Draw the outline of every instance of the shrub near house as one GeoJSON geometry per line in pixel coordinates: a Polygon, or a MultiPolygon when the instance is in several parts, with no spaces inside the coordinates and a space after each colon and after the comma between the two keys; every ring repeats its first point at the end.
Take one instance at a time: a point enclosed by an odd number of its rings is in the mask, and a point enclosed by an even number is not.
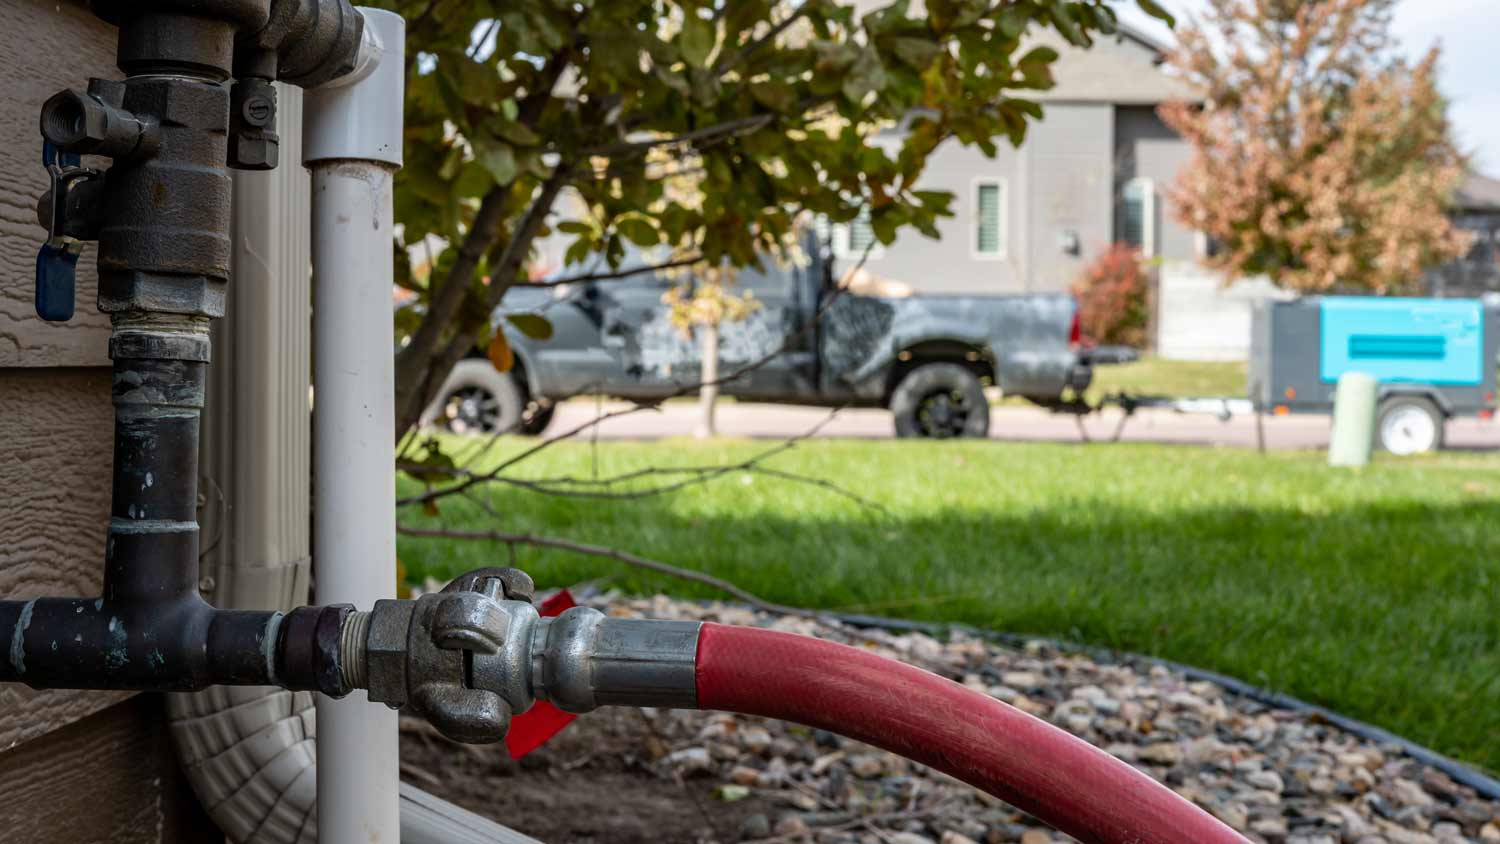
{"type": "Polygon", "coordinates": [[[1088,340],[1098,344],[1119,345],[1141,348],[1147,343],[1149,320],[1147,278],[1139,250],[1127,244],[1116,243],[1094,260],[1074,284],[1072,290],[1079,303],[1079,315],[1082,334],[1088,340]]]}

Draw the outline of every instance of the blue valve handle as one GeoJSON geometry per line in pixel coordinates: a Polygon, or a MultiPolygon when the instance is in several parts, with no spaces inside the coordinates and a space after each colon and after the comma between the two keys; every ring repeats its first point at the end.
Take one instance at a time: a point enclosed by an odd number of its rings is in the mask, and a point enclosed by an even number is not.
{"type": "Polygon", "coordinates": [[[80,254],[49,244],[44,244],[39,251],[36,261],[35,292],[35,307],[37,315],[44,320],[54,322],[66,322],[74,316],[76,267],[80,254]]]}
{"type": "MultiPolygon", "coordinates": [[[[76,246],[72,247],[54,239],[42,245],[36,259],[34,296],[36,314],[45,321],[65,322],[73,318],[75,307],[76,271],[80,248],[76,246]]],[[[75,153],[60,152],[49,142],[44,140],[42,160],[51,181],[54,203],[64,201],[58,193],[62,186],[61,175],[64,168],[75,168],[81,166],[81,157],[75,153]]]]}
{"type": "Polygon", "coordinates": [[[54,166],[65,167],[76,167],[81,166],[81,156],[76,153],[59,152],[51,142],[44,139],[43,150],[43,166],[49,170],[54,166]]]}

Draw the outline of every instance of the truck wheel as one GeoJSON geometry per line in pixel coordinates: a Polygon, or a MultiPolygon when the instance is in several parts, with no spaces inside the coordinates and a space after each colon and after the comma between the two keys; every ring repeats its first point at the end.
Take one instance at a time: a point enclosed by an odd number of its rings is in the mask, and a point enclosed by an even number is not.
{"type": "Polygon", "coordinates": [[[932,363],[917,367],[903,378],[892,394],[890,408],[894,415],[897,437],[951,438],[958,437],[986,437],[989,425],[989,409],[979,378],[967,368],[951,363],[932,363]]]}
{"type": "Polygon", "coordinates": [[[1384,400],[1380,405],[1377,422],[1377,440],[1379,445],[1389,453],[1402,456],[1435,451],[1443,448],[1445,416],[1435,403],[1428,399],[1415,396],[1394,396],[1384,400]]]}
{"type": "Polygon", "coordinates": [[[424,412],[421,421],[422,426],[435,426],[457,434],[478,435],[514,431],[521,425],[525,401],[522,390],[510,374],[497,371],[487,360],[465,359],[456,364],[433,401],[424,412]]]}

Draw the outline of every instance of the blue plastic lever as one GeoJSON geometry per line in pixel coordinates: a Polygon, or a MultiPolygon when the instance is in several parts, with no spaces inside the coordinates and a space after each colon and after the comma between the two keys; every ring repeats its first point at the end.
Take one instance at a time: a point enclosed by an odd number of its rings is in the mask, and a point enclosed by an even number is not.
{"type": "Polygon", "coordinates": [[[62,322],[70,320],[74,314],[76,267],[79,255],[61,247],[44,244],[39,251],[36,262],[35,291],[35,306],[37,315],[45,321],[62,322]]]}
{"type": "MultiPolygon", "coordinates": [[[[36,259],[34,296],[36,313],[43,320],[57,322],[69,321],[74,314],[76,271],[79,252],[50,240],[41,247],[36,259]]],[[[61,186],[60,174],[63,167],[80,167],[81,160],[78,154],[61,153],[49,142],[44,141],[42,158],[51,178],[55,203],[64,200],[56,195],[61,186]]]]}

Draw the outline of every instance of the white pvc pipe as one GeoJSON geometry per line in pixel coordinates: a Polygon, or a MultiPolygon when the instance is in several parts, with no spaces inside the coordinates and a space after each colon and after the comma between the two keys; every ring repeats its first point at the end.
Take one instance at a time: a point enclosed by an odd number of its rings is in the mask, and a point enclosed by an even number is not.
{"type": "MultiPolygon", "coordinates": [[[[401,164],[404,20],[392,13],[362,7],[368,35],[361,67],[363,78],[308,92],[305,101],[304,162],[312,172],[312,255],[314,279],[314,570],[317,604],[349,603],[368,611],[376,600],[395,596],[394,353],[392,318],[393,263],[392,178],[401,164]]],[[[340,701],[319,697],[316,716],[318,841],[322,844],[395,844],[399,839],[399,768],[397,714],[384,706],[371,704],[362,690],[340,701]]]]}

